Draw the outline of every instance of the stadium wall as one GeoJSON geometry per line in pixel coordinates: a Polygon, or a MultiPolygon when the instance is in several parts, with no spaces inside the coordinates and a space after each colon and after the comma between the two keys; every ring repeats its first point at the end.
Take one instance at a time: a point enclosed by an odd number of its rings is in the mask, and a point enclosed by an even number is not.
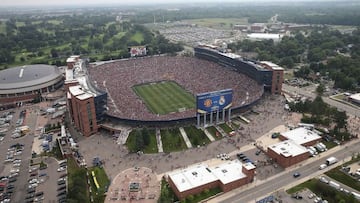
{"type": "MultiPolygon", "coordinates": [[[[196,115],[194,112],[194,117],[191,117],[180,119],[169,120],[155,121],[128,119],[121,118],[113,115],[106,114],[104,118],[104,121],[108,121],[113,123],[116,124],[125,124],[134,127],[139,127],[160,128],[165,128],[171,126],[179,126],[179,127],[189,124],[187,125],[192,125],[197,122],[196,121],[196,115]]],[[[232,112],[235,113],[242,113],[246,111],[254,105],[258,103],[261,99],[263,95],[262,93],[262,96],[253,102],[247,105],[239,107],[233,108],[232,107],[232,112]]],[[[106,128],[105,130],[110,130],[106,128]]]]}
{"type": "Polygon", "coordinates": [[[271,88],[272,82],[272,71],[265,69],[261,69],[256,67],[256,63],[257,62],[243,59],[234,59],[227,56],[223,55],[217,51],[206,48],[199,47],[195,47],[194,49],[196,57],[211,61],[219,64],[225,67],[233,69],[240,73],[241,73],[253,79],[259,84],[263,84],[266,86],[270,86],[271,88]]]}

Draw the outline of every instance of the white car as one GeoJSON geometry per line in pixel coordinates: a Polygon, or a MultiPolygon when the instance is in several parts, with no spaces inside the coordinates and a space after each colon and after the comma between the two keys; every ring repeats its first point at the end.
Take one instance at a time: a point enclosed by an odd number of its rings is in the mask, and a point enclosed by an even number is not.
{"type": "Polygon", "coordinates": [[[66,168],[65,167],[61,167],[56,170],[59,172],[61,172],[66,170],[66,168]]]}
{"type": "Polygon", "coordinates": [[[13,162],[13,164],[20,163],[21,163],[21,160],[19,159],[15,159],[13,162]]]}
{"type": "Polygon", "coordinates": [[[29,184],[39,183],[39,181],[35,178],[30,180],[29,179],[29,184]]]}
{"type": "Polygon", "coordinates": [[[30,188],[35,188],[39,185],[36,183],[32,183],[34,184],[31,184],[27,187],[30,188]]]}
{"type": "Polygon", "coordinates": [[[13,167],[20,167],[21,165],[21,163],[17,163],[13,164],[13,167]]]}
{"type": "Polygon", "coordinates": [[[14,169],[10,170],[10,173],[19,173],[20,170],[18,169],[14,169]]]}
{"type": "Polygon", "coordinates": [[[9,176],[9,178],[16,177],[20,174],[16,172],[17,173],[11,173],[9,176]]]}

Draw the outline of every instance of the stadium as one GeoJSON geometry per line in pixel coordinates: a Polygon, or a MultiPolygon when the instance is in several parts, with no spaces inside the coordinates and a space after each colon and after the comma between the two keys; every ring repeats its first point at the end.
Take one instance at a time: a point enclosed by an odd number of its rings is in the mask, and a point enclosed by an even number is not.
{"type": "Polygon", "coordinates": [[[224,67],[224,65],[195,57],[187,57],[153,56],[139,58],[127,59],[110,62],[99,65],[93,65],[88,68],[89,78],[93,86],[107,92],[108,93],[107,112],[107,117],[112,121],[121,121],[131,123],[152,124],[171,123],[183,121],[193,121],[196,115],[195,100],[195,96],[200,93],[216,91],[224,89],[233,89],[232,107],[233,111],[242,110],[256,103],[262,96],[264,92],[264,84],[232,68],[224,67]]]}
{"type": "Polygon", "coordinates": [[[59,88],[63,85],[63,76],[60,72],[58,68],[54,66],[37,64],[38,65],[29,65],[16,67],[3,70],[0,73],[0,108],[14,106],[17,104],[15,103],[32,101],[39,94],[53,91],[59,88]]]}

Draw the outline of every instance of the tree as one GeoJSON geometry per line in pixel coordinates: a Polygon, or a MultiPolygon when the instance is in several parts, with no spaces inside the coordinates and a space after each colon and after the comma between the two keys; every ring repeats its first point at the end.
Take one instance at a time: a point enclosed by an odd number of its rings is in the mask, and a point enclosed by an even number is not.
{"type": "Polygon", "coordinates": [[[316,91],[317,95],[322,96],[325,90],[325,86],[321,83],[317,86],[316,91]]]}

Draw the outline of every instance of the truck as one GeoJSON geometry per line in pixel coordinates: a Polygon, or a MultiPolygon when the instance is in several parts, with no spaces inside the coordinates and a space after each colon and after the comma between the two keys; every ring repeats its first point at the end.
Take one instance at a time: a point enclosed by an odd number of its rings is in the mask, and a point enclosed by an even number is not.
{"type": "Polygon", "coordinates": [[[328,166],[334,164],[338,161],[335,157],[331,157],[327,159],[326,158],[326,163],[328,166]]]}

